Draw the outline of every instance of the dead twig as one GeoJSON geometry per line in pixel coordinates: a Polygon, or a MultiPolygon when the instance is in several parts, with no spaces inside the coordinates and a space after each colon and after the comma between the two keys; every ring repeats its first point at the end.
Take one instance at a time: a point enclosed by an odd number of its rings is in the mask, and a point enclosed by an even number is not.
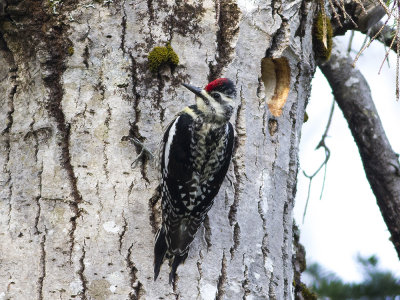
{"type": "Polygon", "coordinates": [[[328,120],[325,130],[322,136],[320,141],[317,146],[316,149],[317,150],[321,148],[324,148],[325,154],[325,159],[322,163],[313,174],[309,175],[304,171],[303,172],[304,176],[308,178],[309,180],[308,192],[307,197],[305,208],[303,214],[303,218],[302,222],[304,223],[304,221],[307,209],[310,196],[311,187],[312,181],[324,166],[324,171],[323,184],[321,190],[320,199],[322,199],[323,192],[325,184],[327,165],[328,162],[330,157],[330,150],[326,144],[325,141],[326,137],[327,138],[333,115],[335,105],[335,101],[333,101],[328,120]]]}

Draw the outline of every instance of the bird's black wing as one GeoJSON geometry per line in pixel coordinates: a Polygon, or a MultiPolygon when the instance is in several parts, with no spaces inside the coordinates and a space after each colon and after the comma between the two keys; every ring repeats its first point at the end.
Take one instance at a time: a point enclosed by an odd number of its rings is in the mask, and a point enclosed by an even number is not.
{"type": "Polygon", "coordinates": [[[164,134],[163,145],[163,151],[161,164],[162,178],[162,191],[163,201],[177,210],[185,209],[183,202],[188,200],[189,194],[192,188],[190,183],[193,178],[193,167],[190,146],[192,139],[193,125],[194,121],[191,115],[183,113],[175,119],[164,134]]]}
{"type": "Polygon", "coordinates": [[[154,268],[155,280],[157,277],[167,251],[172,255],[175,253],[184,260],[185,256],[184,249],[181,249],[186,242],[184,237],[181,237],[179,233],[181,225],[181,216],[186,209],[183,202],[188,196],[191,188],[186,184],[193,176],[193,167],[190,161],[190,143],[192,139],[193,118],[189,114],[183,113],[175,118],[169,125],[163,136],[161,153],[160,158],[160,164],[162,176],[161,189],[163,225],[156,236],[156,242],[154,250],[154,268]],[[183,256],[178,255],[182,252],[183,256]]]}

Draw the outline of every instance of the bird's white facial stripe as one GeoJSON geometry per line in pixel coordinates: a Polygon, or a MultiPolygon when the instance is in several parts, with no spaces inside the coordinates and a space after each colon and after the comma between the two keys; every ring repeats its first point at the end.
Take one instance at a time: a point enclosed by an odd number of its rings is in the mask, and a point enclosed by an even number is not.
{"type": "Polygon", "coordinates": [[[222,100],[222,101],[230,103],[228,102],[234,102],[233,99],[225,95],[220,93],[222,100]]]}
{"type": "Polygon", "coordinates": [[[201,93],[204,97],[208,98],[211,96],[203,89],[201,92],[201,93]]]}
{"type": "Polygon", "coordinates": [[[173,124],[171,126],[170,131],[169,129],[168,139],[165,146],[164,159],[164,165],[167,170],[168,168],[170,152],[170,149],[172,142],[174,135],[175,137],[176,130],[176,126],[178,121],[180,117],[177,117],[173,124]]]}
{"type": "Polygon", "coordinates": [[[204,98],[197,96],[197,105],[198,109],[206,114],[210,113],[221,117],[225,115],[226,106],[234,106],[233,99],[230,98],[222,93],[218,92],[213,92],[220,94],[221,98],[222,99],[218,102],[209,94],[204,90],[203,89],[201,93],[204,98]]]}
{"type": "Polygon", "coordinates": [[[200,97],[196,97],[197,108],[201,111],[204,112],[208,111],[208,108],[205,102],[204,103],[204,99],[200,97]]]}

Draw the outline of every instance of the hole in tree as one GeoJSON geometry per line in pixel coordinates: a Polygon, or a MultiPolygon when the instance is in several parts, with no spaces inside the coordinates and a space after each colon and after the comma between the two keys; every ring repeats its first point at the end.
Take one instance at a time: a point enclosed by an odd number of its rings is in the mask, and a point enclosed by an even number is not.
{"type": "Polygon", "coordinates": [[[278,118],[282,113],[283,108],[285,104],[289,93],[290,85],[290,69],[288,61],[285,57],[284,57],[274,59],[272,58],[263,58],[261,61],[261,78],[264,85],[265,91],[265,100],[272,115],[278,118]]]}

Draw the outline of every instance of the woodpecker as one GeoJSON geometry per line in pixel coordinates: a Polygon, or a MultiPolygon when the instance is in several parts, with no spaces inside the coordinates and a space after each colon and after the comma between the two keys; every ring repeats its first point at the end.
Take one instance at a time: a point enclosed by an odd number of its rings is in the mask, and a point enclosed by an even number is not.
{"type": "Polygon", "coordinates": [[[163,138],[160,159],[161,173],[162,225],[155,237],[154,260],[154,280],[157,279],[163,261],[168,258],[171,269],[169,276],[169,284],[174,281],[177,268],[187,257],[190,245],[197,231],[213,204],[213,199],[217,194],[227,172],[231,159],[234,142],[234,133],[233,126],[229,121],[234,109],[234,100],[236,96],[236,89],[234,84],[230,79],[220,78],[211,82],[203,89],[187,84],[181,84],[195,94],[196,104],[184,108],[168,126],[163,138]]]}

